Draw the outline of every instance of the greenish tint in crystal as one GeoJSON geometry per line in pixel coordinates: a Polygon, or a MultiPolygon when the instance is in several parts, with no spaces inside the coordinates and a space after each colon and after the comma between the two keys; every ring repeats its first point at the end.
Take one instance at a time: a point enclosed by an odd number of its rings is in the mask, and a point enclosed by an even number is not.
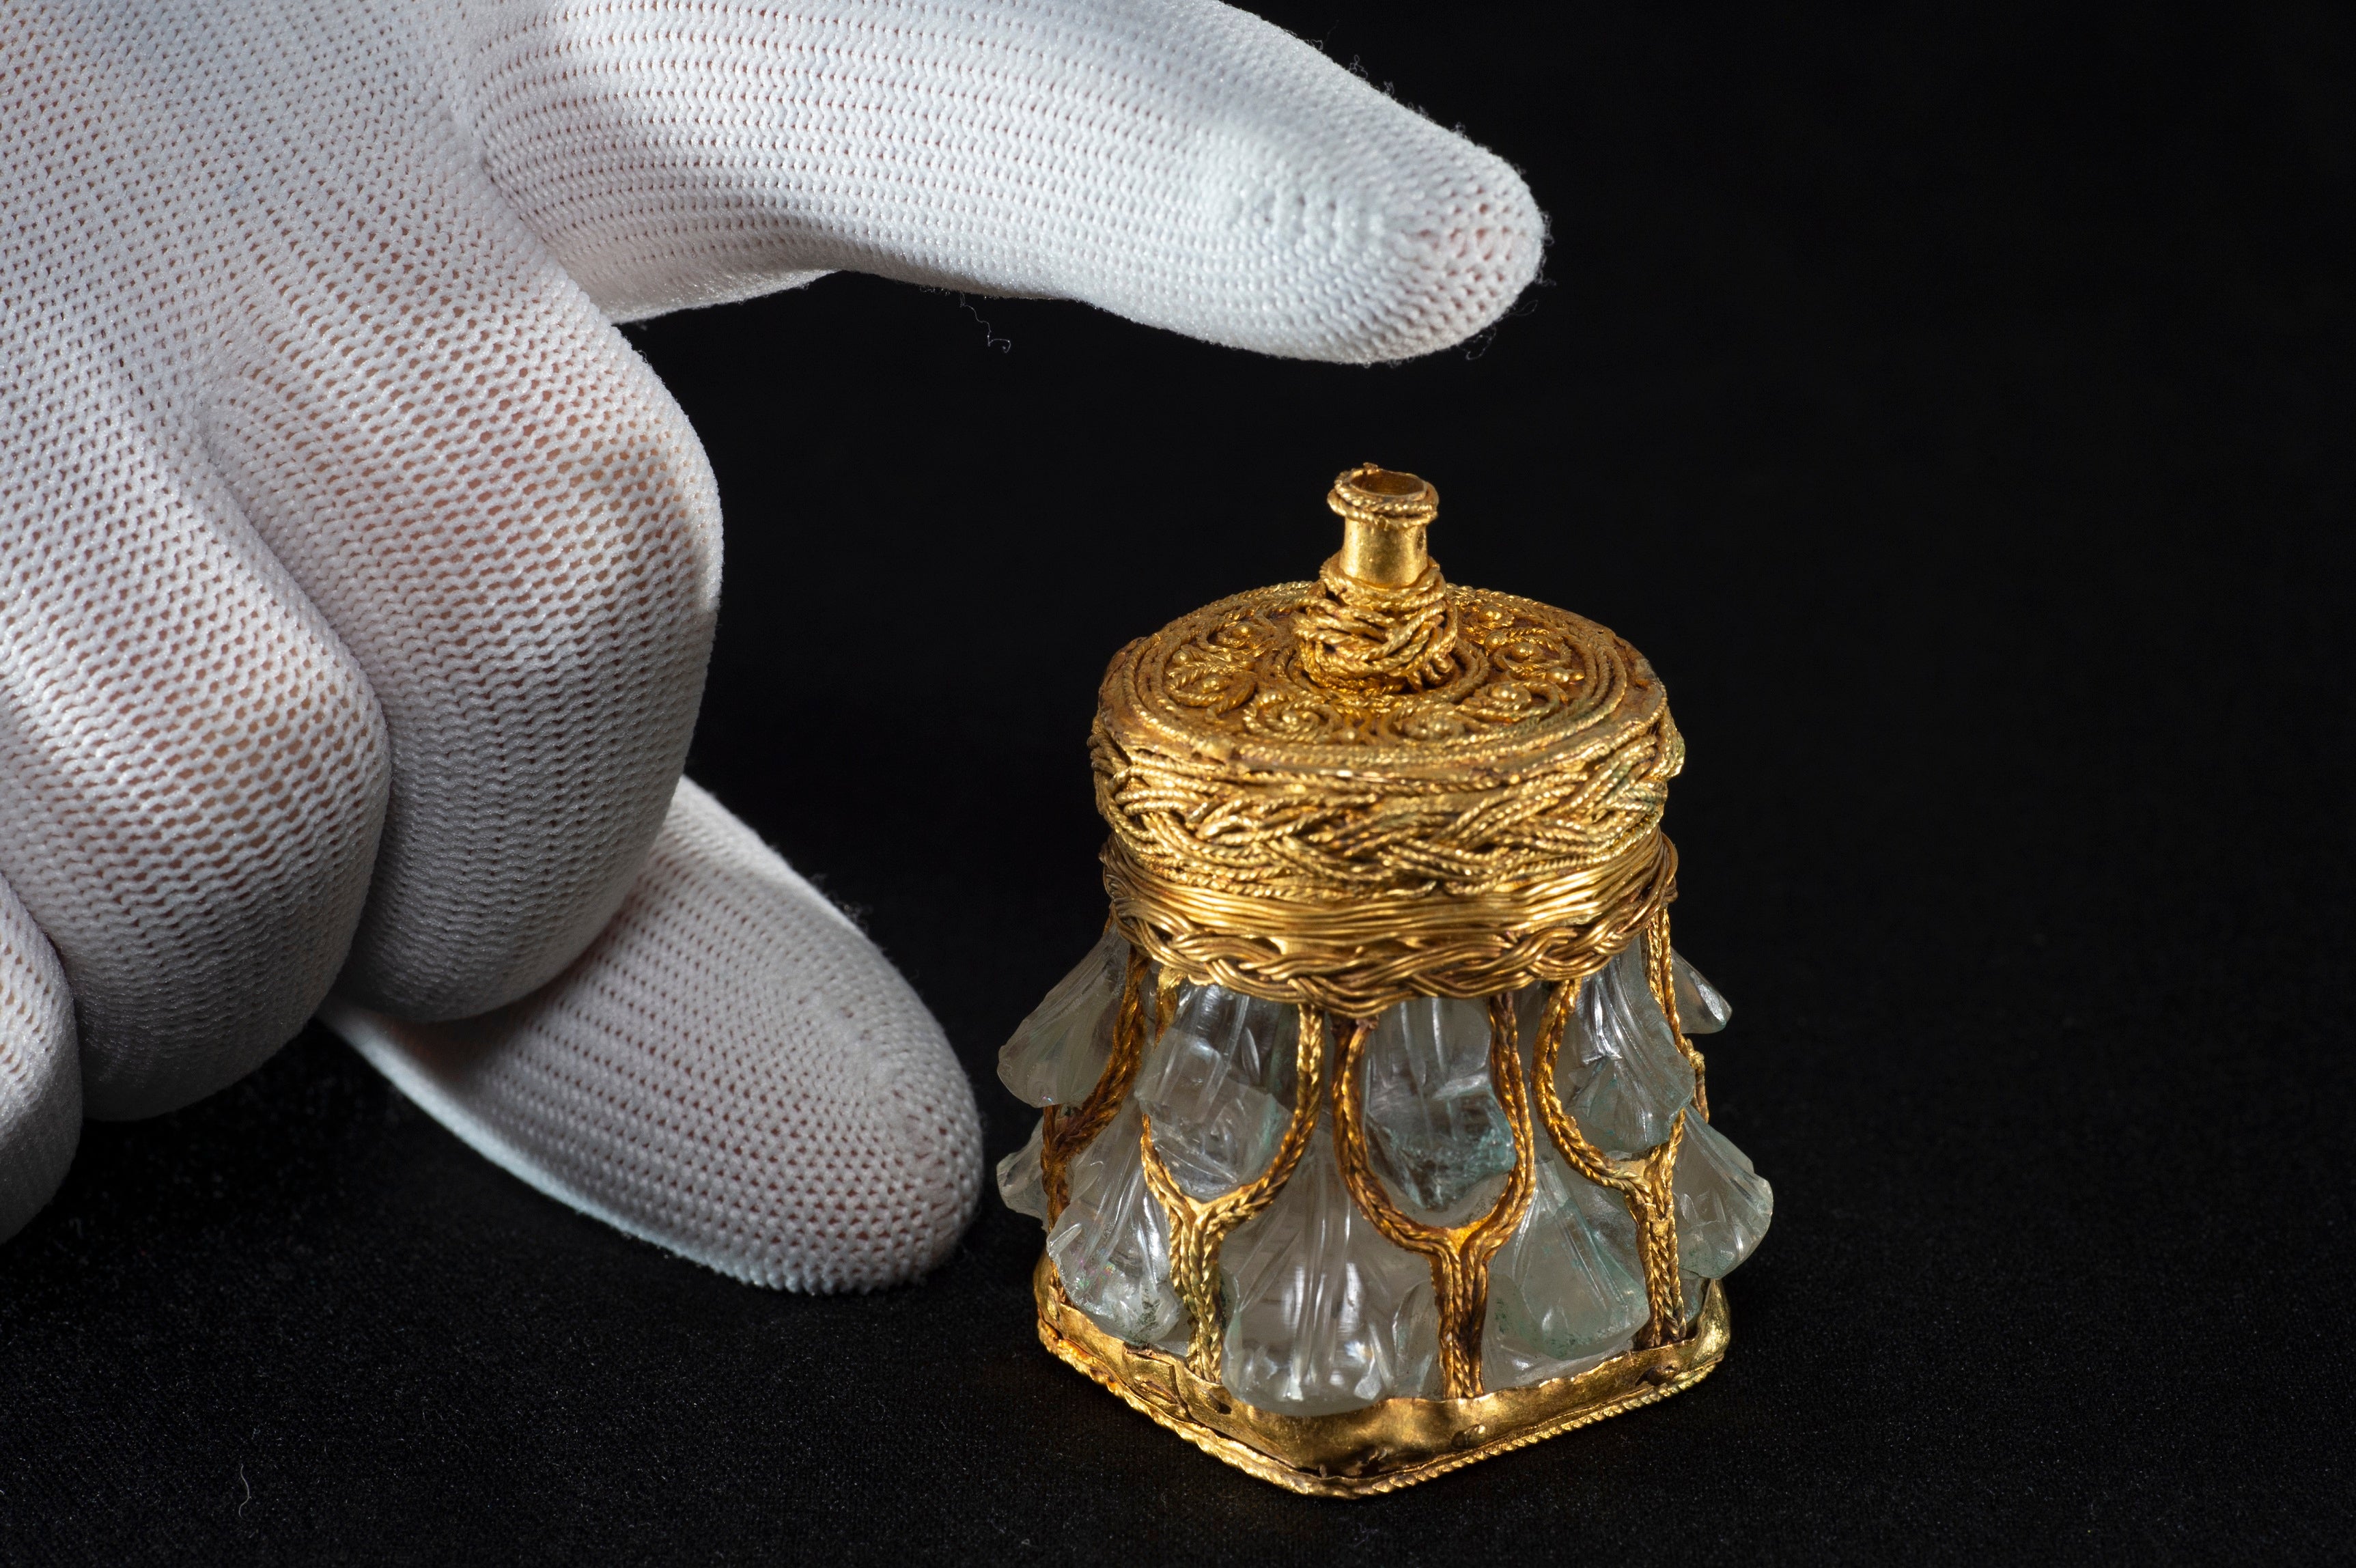
{"type": "Polygon", "coordinates": [[[996,1181],[1002,1200],[1013,1211],[1030,1216],[1044,1224],[1049,1217],[1041,1160],[1044,1119],[1036,1122],[1025,1144],[1001,1160],[996,1168],[996,1181]]]}
{"type": "Polygon", "coordinates": [[[1009,1090],[1033,1106],[1076,1104],[1093,1090],[1108,1058],[1130,950],[1117,932],[1108,929],[1096,945],[1018,1026],[999,1054],[999,1077],[1009,1090]]]}
{"type": "MultiPolygon", "coordinates": [[[[1181,987],[1172,1026],[1148,1047],[1137,1083],[1118,1118],[1071,1163],[1071,1199],[1047,1240],[1067,1296],[1110,1334],[1183,1354],[1192,1327],[1169,1280],[1167,1220],[1144,1179],[1138,1141],[1150,1114],[1159,1154],[1184,1191],[1205,1200],[1246,1184],[1265,1170],[1290,1117],[1298,1012],[1212,986],[1181,987]]],[[[1398,1395],[1438,1396],[1437,1329],[1428,1263],[1384,1239],[1352,1203],[1334,1159],[1330,1119],[1271,1206],[1227,1237],[1221,1258],[1228,1316],[1222,1374],[1231,1391],[1257,1407],[1301,1416],[1334,1412],[1398,1395]]],[[[1492,1262],[1482,1363],[1487,1387],[1521,1386],[1573,1373],[1626,1348],[1647,1311],[1633,1221],[1621,1197],[1577,1176],[1542,1137],[1531,1210],[1492,1262]]],[[[1387,1010],[1367,1041],[1364,1098],[1371,1163],[1398,1202],[1427,1222],[1460,1223],[1494,1200],[1515,1162],[1511,1132],[1490,1076],[1487,1008],[1481,1003],[1422,998],[1387,1010]]],[[[1558,1072],[1566,1104],[1591,1142],[1620,1157],[1657,1147],[1693,1095],[1693,1075],[1648,987],[1641,942],[1585,982],[1567,1030],[1558,1072]]],[[[1033,1104],[1075,1104],[1093,1089],[1108,1058],[1129,951],[1110,932],[1019,1028],[1000,1057],[1006,1085],[1033,1104]]],[[[1708,1286],[1755,1250],[1772,1215],[1772,1192],[1737,1147],[1690,1112],[1673,1183],[1688,1322],[1699,1312],[1708,1286]]],[[[997,1170],[1001,1195],[1017,1211],[1045,1219],[1038,1128],[997,1170]]],[[[1731,1014],[1723,998],[1679,956],[1674,964],[1682,1017],[1696,1034],[1715,1031],[1731,1014]]],[[[1514,997],[1526,1064],[1548,988],[1533,984],[1514,997]]]]}
{"type": "Polygon", "coordinates": [[[1723,1278],[1750,1255],[1769,1228],[1773,1204],[1772,1186],[1756,1174],[1751,1159],[1697,1114],[1689,1114],[1673,1176],[1680,1261],[1687,1269],[1709,1279],[1723,1278]]]}
{"type": "Polygon", "coordinates": [[[1632,945],[1584,983],[1566,1032],[1559,1070],[1569,1110],[1586,1138],[1608,1154],[1622,1157],[1642,1154],[1666,1140],[1676,1114],[1694,1095],[1694,1075],[1650,990],[1644,970],[1642,942],[1632,945]]]}
{"type": "Polygon", "coordinates": [[[1650,1314],[1640,1264],[1635,1258],[1633,1225],[1622,1197],[1570,1171],[1549,1144],[1539,1151],[1531,1208],[1492,1262],[1483,1352],[1484,1386],[1491,1388],[1521,1386],[1570,1374],[1624,1348],[1650,1314]]]}
{"type": "Polygon", "coordinates": [[[1108,1332],[1131,1343],[1184,1346],[1190,1324],[1170,1282],[1167,1220],[1146,1184],[1140,1153],[1141,1112],[1133,1097],[1117,1118],[1069,1163],[1070,1197],[1046,1244],[1068,1298],[1108,1332]]]}
{"type": "Polygon", "coordinates": [[[1300,1165],[1269,1208],[1231,1233],[1222,1251],[1224,1285],[1231,1314],[1223,1348],[1222,1380],[1234,1394],[1258,1408],[1296,1415],[1322,1414],[1357,1408],[1393,1396],[1436,1397],[1440,1392],[1436,1317],[1428,1263],[1382,1237],[1351,1202],[1334,1155],[1329,1122],[1322,1124],[1300,1165]]]}
{"type": "Polygon", "coordinates": [[[1485,1004],[1451,999],[1416,998],[1383,1012],[1365,1047],[1365,1114],[1372,1162],[1397,1201],[1426,1219],[1454,1223],[1494,1198],[1501,1179],[1515,1163],[1511,1127],[1494,1092],[1489,1071],[1489,1026],[1485,1004]]]}
{"type": "Polygon", "coordinates": [[[1174,1018],[1146,1059],[1134,1093],[1151,1122],[1157,1153],[1183,1190],[1196,1198],[1211,1199],[1257,1177],[1269,1165],[1289,1121],[1298,1033],[1298,1009],[1236,993],[1217,985],[1187,984],[1179,991],[1174,1018]]]}

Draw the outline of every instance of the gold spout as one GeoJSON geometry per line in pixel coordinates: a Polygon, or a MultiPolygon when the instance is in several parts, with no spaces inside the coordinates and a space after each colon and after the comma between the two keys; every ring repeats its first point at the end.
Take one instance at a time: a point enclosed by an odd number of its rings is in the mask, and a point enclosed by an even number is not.
{"type": "Polygon", "coordinates": [[[1405,586],[1417,583],[1430,563],[1425,534],[1438,510],[1437,489],[1416,476],[1365,464],[1340,476],[1328,496],[1328,506],[1344,521],[1344,540],[1339,559],[1342,571],[1359,581],[1387,586],[1405,586]]]}

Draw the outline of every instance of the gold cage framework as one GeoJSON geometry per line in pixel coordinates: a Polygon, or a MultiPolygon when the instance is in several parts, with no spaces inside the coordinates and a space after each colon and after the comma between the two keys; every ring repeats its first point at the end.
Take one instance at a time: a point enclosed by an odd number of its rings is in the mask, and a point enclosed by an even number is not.
{"type": "Polygon", "coordinates": [[[1704,1062],[1683,1026],[1668,917],[1677,859],[1659,822],[1684,751],[1657,679],[1639,653],[1600,625],[1526,599],[1446,585],[1424,546],[1438,496],[1422,479],[1366,466],[1341,475],[1327,500],[1344,521],[1344,544],[1313,584],[1285,585],[1219,601],[1121,650],[1106,675],[1090,744],[1099,807],[1112,831],[1103,855],[1111,923],[1128,948],[1103,1067],[1083,1098],[1043,1109],[1035,1172],[1051,1236],[1069,1200],[1072,1165],[1123,1112],[1149,1047],[1173,1024],[1182,985],[1212,986],[1295,1010],[1291,1107],[1271,1157],[1257,1176],[1207,1199],[1186,1190],[1155,1148],[1152,1117],[1141,1117],[1138,1157],[1167,1230],[1168,1281],[1188,1319],[1184,1353],[1122,1340],[1070,1301],[1049,1256],[1033,1278],[1040,1337],[1048,1348],[1157,1422],[1249,1474],[1306,1494],[1344,1497],[1382,1493],[1667,1396],[1709,1374],[1730,1340],[1724,1291],[1713,1278],[1690,1303],[1680,1266],[1676,1172],[1690,1116],[1708,1120],[1704,1062]],[[1222,1243],[1278,1198],[1323,1121],[1350,1202],[1382,1237],[1430,1267],[1440,1397],[1393,1397],[1327,1414],[1287,1414],[1239,1400],[1222,1381],[1222,1243]],[[1483,1388],[1482,1343],[1493,1259],[1530,1211],[1542,1136],[1567,1168],[1626,1206],[1648,1314],[1625,1349],[1565,1375],[1515,1387],[1483,1388]],[[1378,1015],[1415,996],[1483,1004],[1489,1083],[1512,1139],[1512,1164],[1493,1203],[1458,1223],[1434,1223],[1397,1202],[1369,1154],[1363,1059],[1378,1015]],[[1618,1158],[1590,1142],[1559,1092],[1558,1061],[1583,983],[1630,950],[1692,1076],[1692,1095],[1655,1147],[1618,1158]]]}

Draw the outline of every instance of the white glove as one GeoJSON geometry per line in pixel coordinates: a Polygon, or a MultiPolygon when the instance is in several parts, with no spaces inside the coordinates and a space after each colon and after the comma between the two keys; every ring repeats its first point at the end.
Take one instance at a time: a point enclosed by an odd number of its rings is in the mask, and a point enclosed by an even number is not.
{"type": "Polygon", "coordinates": [[[249,1072],[319,1010],[463,1138],[549,1193],[740,1278],[803,1288],[867,1287],[922,1272],[955,1240],[980,1185],[976,1110],[937,1026],[871,943],[679,771],[697,707],[721,576],[718,508],[693,432],[612,322],[791,286],[839,267],[982,292],[1069,296],[1219,342],[1308,359],[1375,361],[1449,346],[1494,320],[1536,272],[1543,222],[1514,172],[1251,16],[1201,0],[584,0],[422,5],[378,0],[100,0],[0,4],[0,1236],[24,1222],[61,1179],[81,1114],[136,1118],[184,1105],[249,1072]]]}

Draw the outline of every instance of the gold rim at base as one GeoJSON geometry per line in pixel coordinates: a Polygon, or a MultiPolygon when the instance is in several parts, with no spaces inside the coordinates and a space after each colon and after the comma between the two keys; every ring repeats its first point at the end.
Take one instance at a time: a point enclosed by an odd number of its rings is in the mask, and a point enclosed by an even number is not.
{"type": "Polygon", "coordinates": [[[1313,1417],[1289,1416],[1247,1405],[1218,1384],[1196,1377],[1180,1359],[1109,1336],[1065,1296],[1050,1259],[1043,1255],[1033,1274],[1040,1337],[1048,1349],[1146,1415],[1213,1455],[1256,1477],[1301,1494],[1348,1498],[1393,1491],[1667,1397],[1702,1380],[1722,1360],[1731,1335],[1720,1283],[1710,1281],[1694,1332],[1681,1342],[1622,1353],[1576,1375],[1461,1399],[1390,1398],[1360,1409],[1313,1417]]]}

